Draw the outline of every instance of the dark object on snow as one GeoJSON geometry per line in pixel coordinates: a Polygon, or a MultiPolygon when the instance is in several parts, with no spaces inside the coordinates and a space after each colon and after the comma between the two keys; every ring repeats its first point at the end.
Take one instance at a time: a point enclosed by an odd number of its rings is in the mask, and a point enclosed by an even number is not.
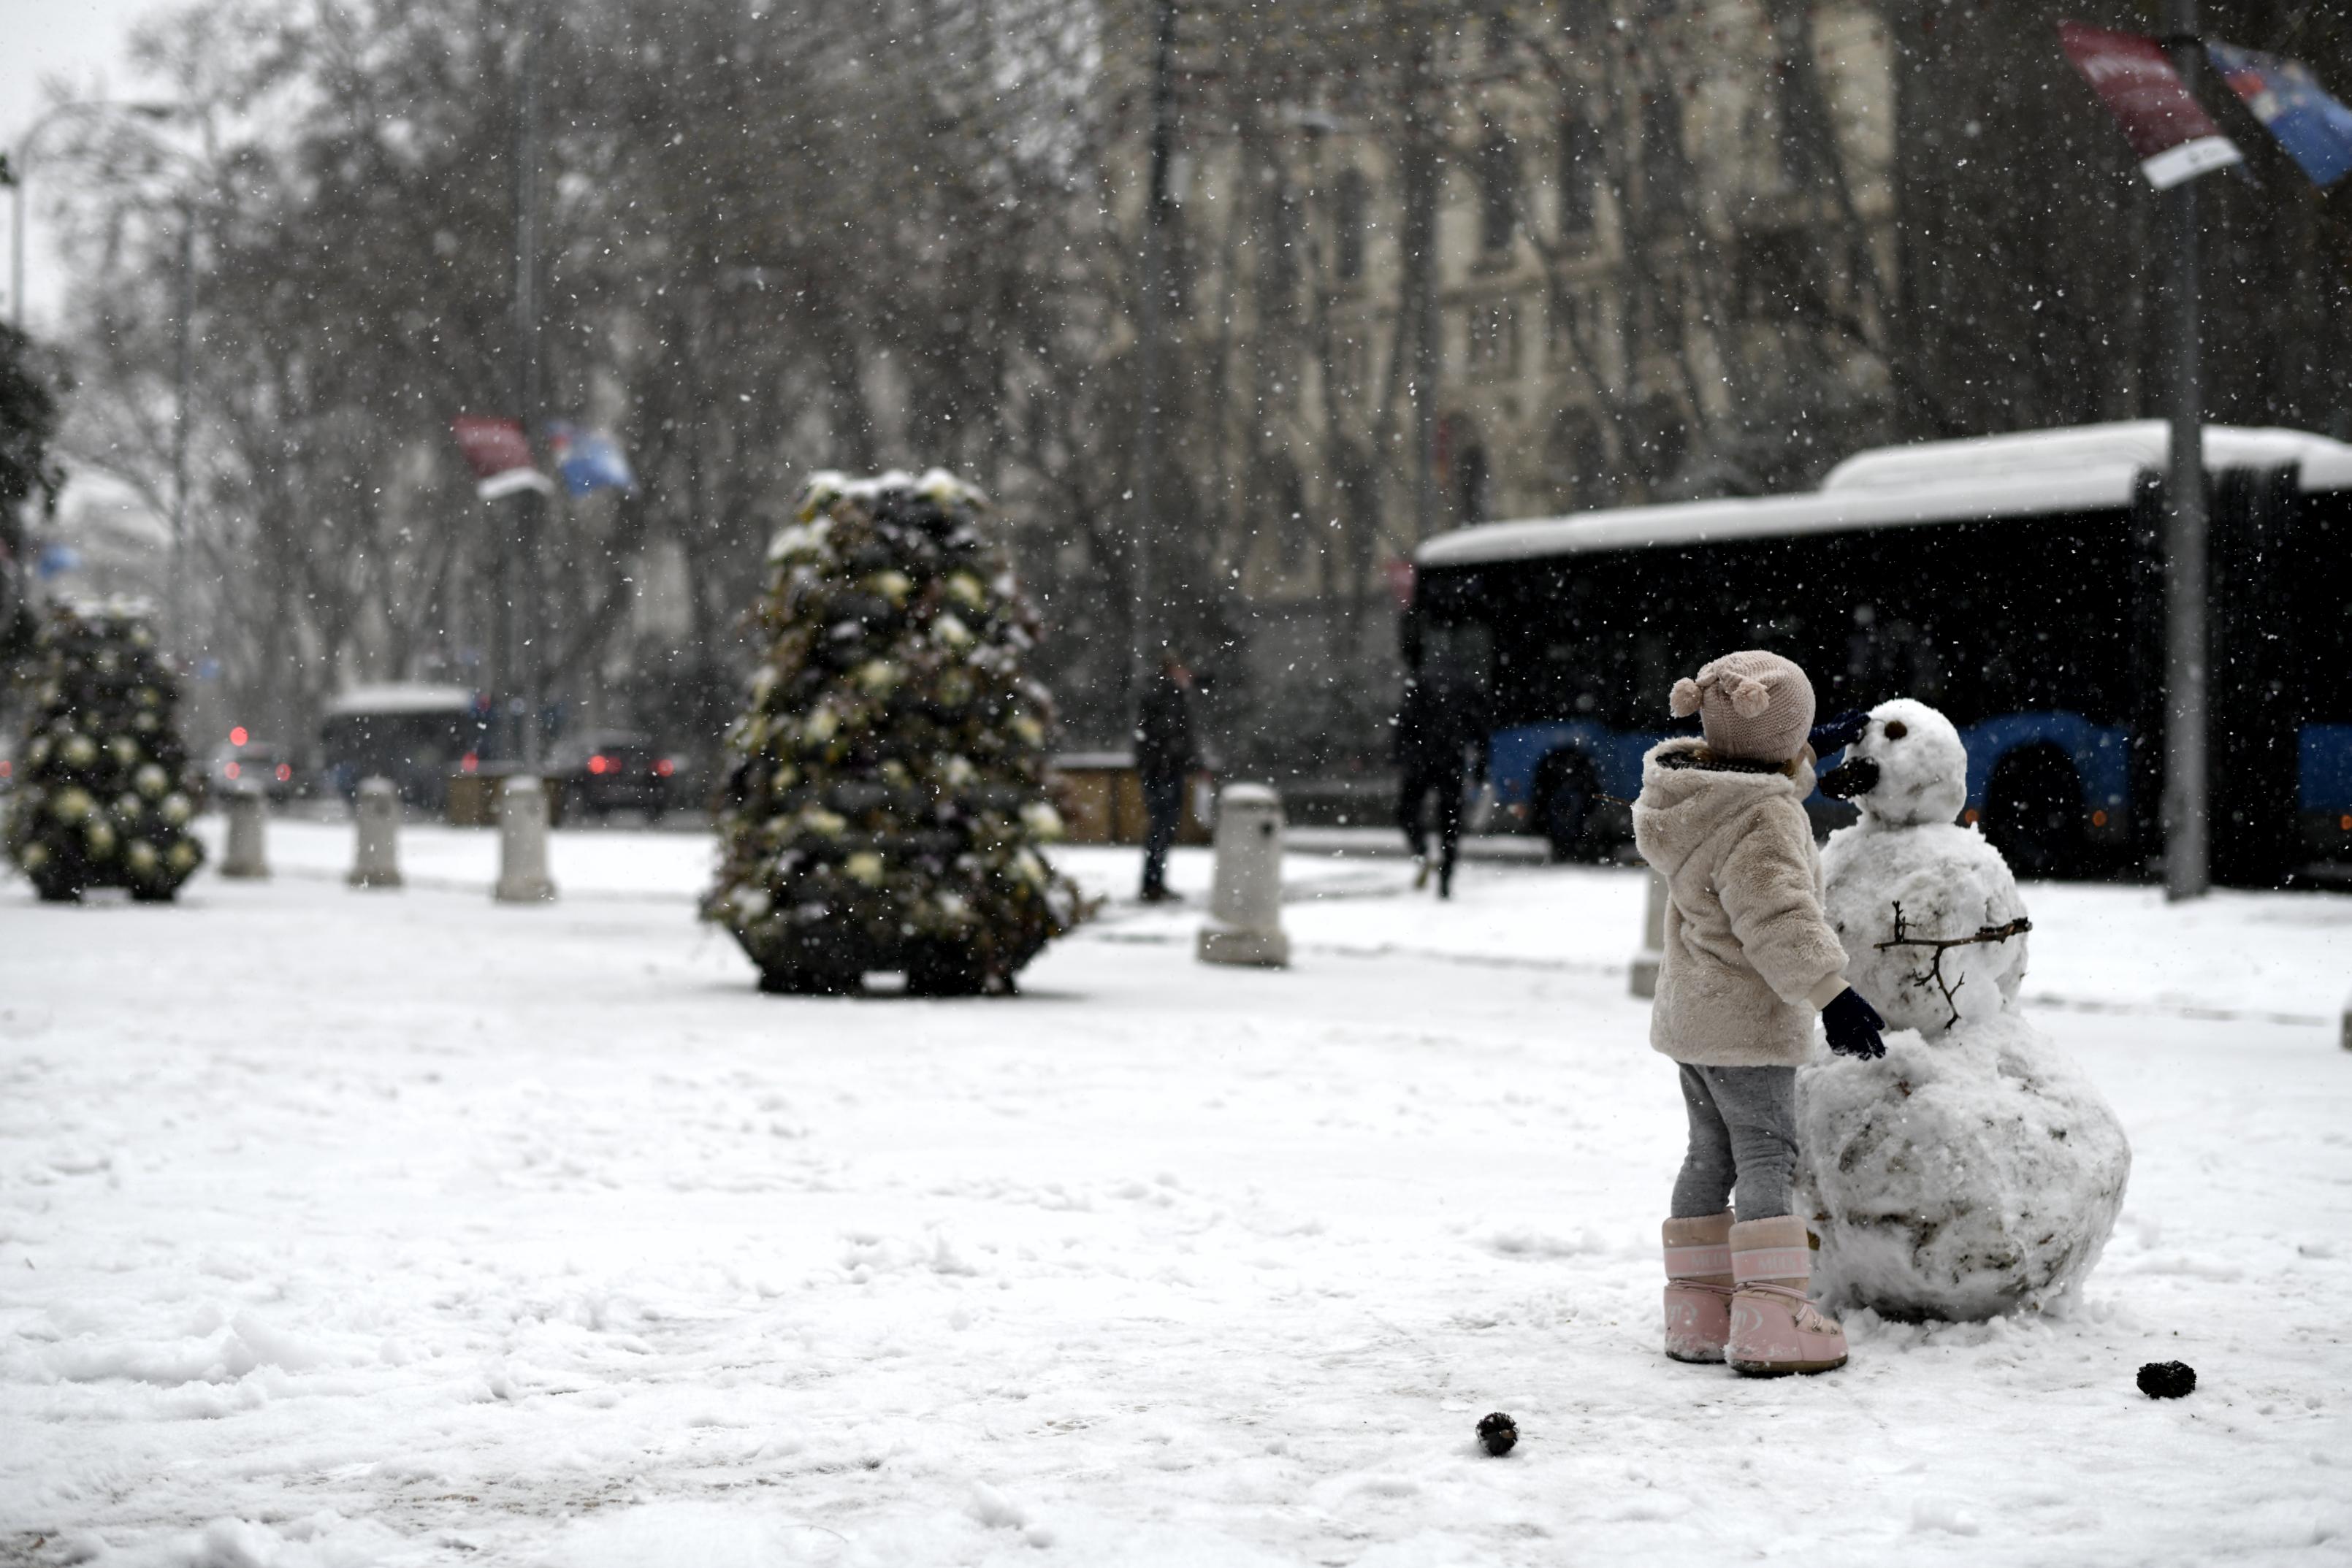
{"type": "Polygon", "coordinates": [[[2145,1364],[2137,1372],[2137,1384],[2142,1393],[2152,1399],[2166,1399],[2181,1397],[2194,1391],[2197,1380],[2195,1370],[2184,1363],[2174,1361],[2145,1364]]]}
{"type": "Polygon", "coordinates": [[[1885,1048],[1879,1035],[1885,1022],[1876,1010],[1850,986],[1830,1002],[1822,1014],[1832,1052],[1868,1061],[1884,1056],[1885,1048]]]}
{"type": "Polygon", "coordinates": [[[1517,1444],[1518,1434],[1513,1418],[1506,1413],[1494,1412],[1482,1418],[1476,1428],[1478,1438],[1490,1455],[1499,1458],[1507,1455],[1517,1444]]]}
{"type": "Polygon", "coordinates": [[[1823,795],[1839,800],[1853,800],[1874,789],[1879,781],[1880,772],[1877,762],[1868,758],[1853,758],[1818,778],[1817,786],[1823,795]]]}
{"type": "Polygon", "coordinates": [[[1809,736],[1809,743],[1818,757],[1844,748],[1861,737],[1869,723],[1869,715],[1865,710],[1852,709],[1842,712],[1812,728],[1809,736]]]}

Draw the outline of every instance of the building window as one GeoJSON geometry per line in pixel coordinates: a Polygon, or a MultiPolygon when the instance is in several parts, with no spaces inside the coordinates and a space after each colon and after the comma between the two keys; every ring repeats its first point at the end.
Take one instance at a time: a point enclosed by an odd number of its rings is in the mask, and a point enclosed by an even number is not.
{"type": "Polygon", "coordinates": [[[1580,104],[1571,107],[1562,117],[1559,131],[1557,187],[1559,235],[1564,240],[1578,240],[1590,236],[1595,223],[1595,192],[1601,172],[1600,135],[1580,104]]]}
{"type": "Polygon", "coordinates": [[[1559,413],[1551,428],[1548,475],[1557,504],[1571,511],[1597,509],[1610,505],[1615,498],[1617,487],[1609,461],[1603,429],[1591,410],[1573,408],[1559,413]]]}
{"type": "Polygon", "coordinates": [[[1302,240],[1299,205],[1296,191],[1286,183],[1276,183],[1268,193],[1260,267],[1260,314],[1270,319],[1289,314],[1295,308],[1298,278],[1299,246],[1302,240]]]}
{"type": "Polygon", "coordinates": [[[1483,445],[1473,444],[1463,450],[1457,464],[1457,497],[1461,522],[1466,526],[1486,522],[1491,515],[1491,475],[1483,445]]]}
{"type": "Polygon", "coordinates": [[[1661,269],[1638,284],[1634,291],[1636,350],[1643,355],[1668,356],[1681,350],[1685,303],[1683,281],[1678,273],[1661,269]]]}
{"type": "Polygon", "coordinates": [[[1517,218],[1518,176],[1516,149],[1500,127],[1490,124],[1478,150],[1475,167],[1480,196],[1482,248],[1490,253],[1507,249],[1514,238],[1517,218]]]}
{"type": "Polygon", "coordinates": [[[1555,367],[1566,367],[1579,361],[1579,302],[1572,292],[1564,287],[1555,287],[1547,298],[1545,337],[1546,361],[1555,367]]]}
{"type": "Polygon", "coordinates": [[[1645,95],[1642,109],[1643,218],[1646,231],[1654,236],[1681,223],[1688,214],[1690,166],[1684,144],[1681,105],[1675,82],[1668,78],[1645,95]]]}
{"type": "Polygon", "coordinates": [[[1822,253],[1811,235],[1798,231],[1750,233],[1741,242],[1736,276],[1736,300],[1740,316],[1751,321],[1819,325],[1829,313],[1822,253]]]}
{"type": "Polygon", "coordinates": [[[1679,404],[1670,396],[1660,392],[1645,399],[1631,412],[1625,423],[1629,463],[1643,482],[1654,488],[1666,483],[1680,470],[1688,447],[1688,429],[1679,404]]]}
{"type": "Polygon", "coordinates": [[[1304,485],[1297,472],[1287,464],[1282,465],[1275,489],[1279,514],[1276,524],[1276,552],[1281,570],[1295,572],[1305,560],[1307,548],[1307,498],[1304,485]]]}
{"type": "Polygon", "coordinates": [[[1517,366],[1517,317],[1515,304],[1507,298],[1472,303],[1467,311],[1465,368],[1473,374],[1509,374],[1517,366]]]}
{"type": "Polygon", "coordinates": [[[1360,280],[1364,270],[1366,231],[1370,203],[1370,182],[1359,169],[1349,168],[1339,175],[1334,206],[1335,241],[1335,264],[1338,278],[1348,283],[1360,280]]]}

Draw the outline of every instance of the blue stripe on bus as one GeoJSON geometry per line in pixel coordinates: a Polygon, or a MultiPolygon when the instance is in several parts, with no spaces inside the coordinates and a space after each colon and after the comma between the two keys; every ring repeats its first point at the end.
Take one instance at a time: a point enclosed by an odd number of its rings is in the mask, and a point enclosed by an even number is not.
{"type": "Polygon", "coordinates": [[[1577,720],[1518,726],[1496,731],[1490,737],[1489,770],[1499,804],[1532,806],[1536,773],[1545,758],[1563,749],[1583,756],[1592,766],[1597,787],[1602,793],[1631,800],[1640,790],[1642,757],[1664,736],[1615,731],[1595,721],[1577,720]]]}
{"type": "MultiPolygon", "coordinates": [[[[2128,730],[2097,725],[2074,713],[2055,712],[2001,715],[1959,732],[1969,757],[1967,799],[1981,811],[1992,769],[2004,756],[2022,746],[2047,743],[2066,755],[2084,784],[2085,807],[2128,810],[2130,800],[2128,730]]],[[[1589,760],[1601,792],[1629,800],[1640,792],[1642,757],[1666,737],[1661,733],[1617,732],[1595,721],[1573,720],[1517,726],[1496,731],[1490,738],[1490,776],[1500,804],[1533,806],[1536,775],[1544,759],[1559,750],[1572,751],[1589,760]]],[[[2352,799],[2352,727],[2308,727],[2305,746],[2305,801],[2311,800],[2315,736],[2337,737],[2327,754],[2345,797],[2352,799]]]]}
{"type": "Polygon", "coordinates": [[[2352,725],[2305,725],[2301,729],[2298,747],[2301,806],[2305,811],[2331,812],[2352,811],[2352,725]]]}
{"type": "Polygon", "coordinates": [[[2130,803],[2129,732],[2122,727],[2097,725],[2077,714],[2064,712],[2006,714],[1959,730],[1969,756],[1968,801],[1970,806],[1982,811],[1991,772],[2003,757],[2024,746],[2047,744],[2064,753],[2083,783],[2085,808],[2127,809],[2130,803]]]}

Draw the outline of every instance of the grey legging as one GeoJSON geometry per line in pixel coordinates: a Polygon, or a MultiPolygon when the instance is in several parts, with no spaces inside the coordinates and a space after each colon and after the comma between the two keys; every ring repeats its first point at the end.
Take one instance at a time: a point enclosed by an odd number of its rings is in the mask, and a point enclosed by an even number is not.
{"type": "Polygon", "coordinates": [[[1793,1068],[1680,1065],[1680,1080],[1689,1118],[1689,1147],[1673,1193],[1672,1214],[1675,1218],[1717,1215],[1731,1206],[1736,1178],[1738,1216],[1744,1220],[1779,1217],[1790,1212],[1790,1188],[1797,1154],[1793,1068]]]}

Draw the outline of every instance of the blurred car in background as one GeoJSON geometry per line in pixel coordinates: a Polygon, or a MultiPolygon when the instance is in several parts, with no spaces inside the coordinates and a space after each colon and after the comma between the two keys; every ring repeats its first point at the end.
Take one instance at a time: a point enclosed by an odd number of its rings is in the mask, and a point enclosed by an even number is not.
{"type": "Polygon", "coordinates": [[[640,733],[607,730],[585,732],[560,742],[549,762],[548,775],[562,781],[567,815],[576,810],[602,817],[616,810],[643,811],[649,821],[657,819],[671,807],[677,760],[662,753],[650,737],[640,733]]]}
{"type": "Polygon", "coordinates": [[[277,746],[258,741],[227,745],[214,754],[209,778],[215,789],[251,786],[260,788],[273,803],[283,805],[294,792],[295,771],[289,758],[277,746]]]}

